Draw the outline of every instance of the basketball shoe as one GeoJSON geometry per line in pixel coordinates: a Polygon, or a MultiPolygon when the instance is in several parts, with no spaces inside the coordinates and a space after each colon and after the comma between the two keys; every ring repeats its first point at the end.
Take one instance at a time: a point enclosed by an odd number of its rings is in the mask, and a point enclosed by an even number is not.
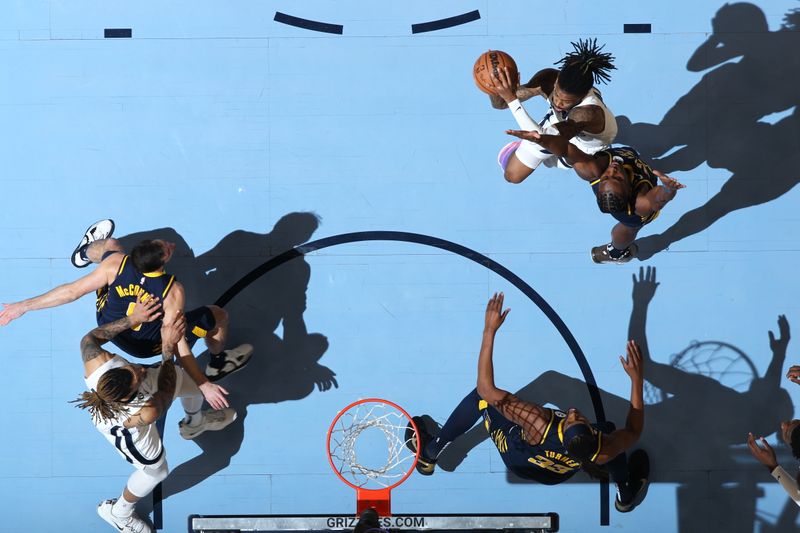
{"type": "Polygon", "coordinates": [[[613,257],[610,253],[611,245],[610,243],[591,248],[591,255],[593,262],[600,264],[608,263],[619,264],[627,263],[637,256],[638,250],[638,246],[634,243],[624,250],[619,257],[613,257]]]}
{"type": "Polygon", "coordinates": [[[237,412],[232,408],[226,408],[218,410],[202,410],[202,421],[197,426],[191,426],[182,419],[179,423],[179,434],[185,439],[190,440],[195,438],[206,431],[217,431],[224,428],[237,419],[237,412]]]}
{"type": "Polygon", "coordinates": [[[134,512],[129,517],[118,517],[112,513],[112,508],[117,500],[116,498],[101,502],[98,506],[97,511],[99,516],[104,520],[116,528],[120,533],[151,533],[152,531],[148,523],[143,520],[134,512]]]}
{"type": "Polygon", "coordinates": [[[208,379],[213,382],[217,381],[242,368],[248,363],[253,353],[253,346],[249,344],[243,344],[235,348],[224,351],[224,358],[218,363],[210,361],[205,370],[205,374],[208,379]]]}
{"type": "Polygon", "coordinates": [[[91,260],[87,257],[86,252],[90,244],[95,241],[111,237],[115,228],[113,220],[109,219],[105,219],[94,223],[87,229],[79,244],[72,253],[71,260],[72,264],[78,268],[83,268],[91,264],[91,260]]]}
{"type": "Polygon", "coordinates": [[[435,472],[436,458],[425,457],[424,453],[427,445],[432,440],[432,436],[428,432],[423,421],[422,417],[416,416],[412,418],[418,430],[418,439],[414,438],[413,433],[413,427],[411,423],[408,424],[405,433],[405,439],[407,446],[412,452],[416,453],[417,449],[416,445],[419,440],[421,450],[416,465],[416,469],[421,475],[430,476],[435,472]]]}

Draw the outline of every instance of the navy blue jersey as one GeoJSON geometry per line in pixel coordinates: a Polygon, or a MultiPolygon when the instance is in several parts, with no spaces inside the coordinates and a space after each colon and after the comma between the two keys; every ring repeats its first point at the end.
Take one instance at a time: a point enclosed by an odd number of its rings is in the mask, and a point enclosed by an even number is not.
{"type": "MultiPolygon", "coordinates": [[[[121,263],[115,279],[111,284],[98,290],[96,304],[98,325],[106,324],[132,314],[136,304],[137,296],[144,293],[142,300],[146,301],[155,295],[163,302],[172,287],[176,276],[161,272],[157,272],[144,274],[137,271],[126,254],[121,263]]],[[[161,320],[154,320],[127,331],[125,337],[138,340],[158,341],[158,351],[154,353],[160,353],[160,336],[161,320]]]]}
{"type": "MultiPolygon", "coordinates": [[[[657,177],[649,166],[641,160],[638,153],[631,147],[622,147],[614,147],[597,152],[593,157],[607,159],[609,165],[614,160],[619,162],[631,188],[631,194],[626,212],[611,214],[614,218],[623,224],[630,227],[641,227],[655,219],[660,212],[655,212],[645,217],[635,214],[635,203],[638,196],[646,193],[658,185],[657,177]]],[[[589,182],[596,196],[600,179],[589,182]]]]}
{"type": "MultiPolygon", "coordinates": [[[[484,424],[507,467],[516,475],[550,485],[558,484],[572,477],[581,467],[581,462],[571,458],[563,443],[563,425],[567,414],[553,409],[546,409],[549,413],[549,421],[538,444],[531,444],[526,440],[523,428],[505,418],[484,400],[479,400],[479,409],[484,419],[484,424]]],[[[602,442],[602,433],[598,431],[598,446],[591,458],[593,462],[599,453],[602,442]]]]}

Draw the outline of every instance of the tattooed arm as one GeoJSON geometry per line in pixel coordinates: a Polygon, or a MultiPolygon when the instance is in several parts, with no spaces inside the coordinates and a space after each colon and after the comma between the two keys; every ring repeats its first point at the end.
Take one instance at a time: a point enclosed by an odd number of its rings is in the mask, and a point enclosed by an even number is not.
{"type": "Polygon", "coordinates": [[[136,327],[141,324],[156,319],[160,313],[161,306],[158,298],[150,298],[147,302],[143,302],[137,297],[137,303],[131,315],[93,329],[82,338],[80,346],[86,377],[113,356],[101,348],[103,344],[112,339],[125,330],[136,327]]]}
{"type": "Polygon", "coordinates": [[[485,327],[479,356],[477,389],[479,396],[493,407],[509,420],[523,427],[527,441],[531,443],[538,443],[549,420],[549,413],[539,405],[524,401],[507,391],[499,388],[494,384],[493,365],[493,351],[494,339],[497,331],[502,324],[510,309],[502,310],[504,295],[500,293],[494,295],[489,301],[486,311],[485,327]]]}

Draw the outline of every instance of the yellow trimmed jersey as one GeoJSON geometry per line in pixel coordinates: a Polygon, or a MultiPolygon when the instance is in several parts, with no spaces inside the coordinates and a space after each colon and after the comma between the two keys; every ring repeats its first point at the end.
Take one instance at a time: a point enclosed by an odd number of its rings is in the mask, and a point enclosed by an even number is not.
{"type": "MultiPolygon", "coordinates": [[[[526,440],[524,428],[508,420],[484,400],[480,400],[479,408],[484,420],[484,424],[508,469],[518,476],[549,485],[557,484],[567,480],[580,470],[582,463],[570,457],[563,443],[563,426],[567,414],[553,409],[546,409],[549,413],[549,422],[538,444],[531,444],[526,440]]],[[[590,460],[594,461],[599,453],[603,437],[602,433],[598,431],[598,445],[590,460]]]]}
{"type": "MultiPolygon", "coordinates": [[[[132,314],[136,305],[137,297],[142,294],[142,300],[146,301],[154,296],[163,301],[171,289],[175,281],[175,276],[164,272],[140,273],[134,267],[129,256],[125,255],[122,261],[114,281],[109,285],[97,291],[96,309],[98,325],[103,325],[132,314]]],[[[160,341],[161,320],[155,320],[141,325],[127,332],[131,339],[160,341]]]]}

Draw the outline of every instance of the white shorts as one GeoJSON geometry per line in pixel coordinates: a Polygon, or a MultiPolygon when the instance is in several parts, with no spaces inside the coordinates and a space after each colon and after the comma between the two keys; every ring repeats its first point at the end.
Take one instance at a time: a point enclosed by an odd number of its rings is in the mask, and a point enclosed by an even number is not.
{"type": "MultiPolygon", "coordinates": [[[[151,468],[158,468],[165,459],[164,449],[161,437],[155,423],[150,424],[144,427],[132,428],[125,428],[123,424],[117,423],[106,428],[98,428],[124,459],[138,469],[151,468]]],[[[203,395],[197,386],[181,367],[176,367],[176,385],[174,398],[203,395]]],[[[148,368],[148,373],[158,373],[159,368],[148,368]]]]}

